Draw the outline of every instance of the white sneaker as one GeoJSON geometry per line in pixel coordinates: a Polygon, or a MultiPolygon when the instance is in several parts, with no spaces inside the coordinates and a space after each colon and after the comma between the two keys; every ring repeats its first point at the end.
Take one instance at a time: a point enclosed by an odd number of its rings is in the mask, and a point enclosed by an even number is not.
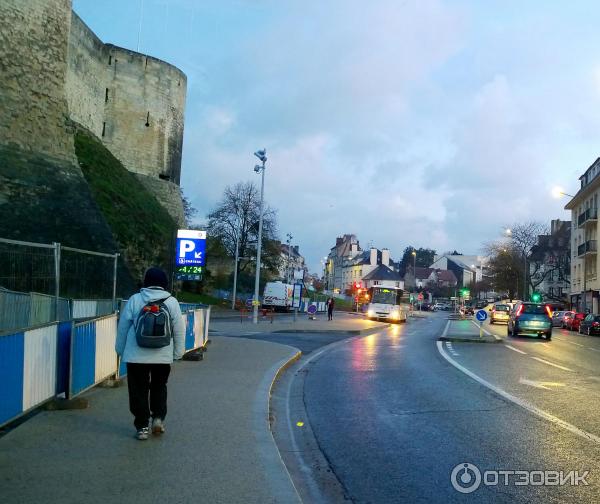
{"type": "Polygon", "coordinates": [[[148,427],[144,427],[144,428],[139,429],[136,434],[136,438],[139,440],[147,440],[149,437],[149,429],[148,427]]]}
{"type": "Polygon", "coordinates": [[[165,427],[163,422],[162,419],[158,418],[153,418],[152,423],[152,433],[156,435],[163,434],[165,431],[165,427]]]}

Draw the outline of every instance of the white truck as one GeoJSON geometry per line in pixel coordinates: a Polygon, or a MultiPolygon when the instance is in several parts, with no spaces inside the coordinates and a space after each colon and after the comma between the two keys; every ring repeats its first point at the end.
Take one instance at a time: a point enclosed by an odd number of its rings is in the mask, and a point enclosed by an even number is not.
{"type": "Polygon", "coordinates": [[[279,311],[287,311],[292,308],[293,298],[293,292],[294,288],[293,284],[287,284],[280,281],[275,282],[267,282],[264,289],[262,306],[268,308],[273,308],[279,311]]]}

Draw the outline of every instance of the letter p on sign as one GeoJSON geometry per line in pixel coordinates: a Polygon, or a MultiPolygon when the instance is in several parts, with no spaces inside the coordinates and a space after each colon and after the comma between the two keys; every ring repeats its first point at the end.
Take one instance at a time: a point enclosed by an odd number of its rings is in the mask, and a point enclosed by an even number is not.
{"type": "Polygon", "coordinates": [[[183,258],[185,257],[187,253],[191,252],[195,249],[195,245],[194,241],[190,240],[181,240],[180,245],[179,257],[183,258]]]}

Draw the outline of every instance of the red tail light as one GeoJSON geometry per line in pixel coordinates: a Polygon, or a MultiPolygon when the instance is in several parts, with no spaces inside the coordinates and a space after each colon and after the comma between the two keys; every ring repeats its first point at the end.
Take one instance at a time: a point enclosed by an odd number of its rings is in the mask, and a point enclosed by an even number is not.
{"type": "Polygon", "coordinates": [[[552,318],[552,313],[551,309],[549,305],[547,305],[545,306],[546,312],[547,312],[549,317],[552,318]]]}
{"type": "Polygon", "coordinates": [[[523,310],[524,306],[525,305],[520,305],[517,311],[516,316],[517,317],[519,317],[521,314],[523,310]]]}
{"type": "Polygon", "coordinates": [[[593,322],[592,325],[593,326],[597,327],[600,326],[600,323],[598,322],[593,322]]]}

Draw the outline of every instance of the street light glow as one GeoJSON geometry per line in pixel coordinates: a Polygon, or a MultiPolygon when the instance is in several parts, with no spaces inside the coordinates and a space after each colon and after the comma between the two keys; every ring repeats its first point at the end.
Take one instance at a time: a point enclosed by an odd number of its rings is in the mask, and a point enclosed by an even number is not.
{"type": "Polygon", "coordinates": [[[555,186],[552,190],[551,193],[554,198],[560,198],[563,196],[567,196],[573,198],[574,196],[565,192],[564,192],[563,188],[559,186],[555,186]]]}

